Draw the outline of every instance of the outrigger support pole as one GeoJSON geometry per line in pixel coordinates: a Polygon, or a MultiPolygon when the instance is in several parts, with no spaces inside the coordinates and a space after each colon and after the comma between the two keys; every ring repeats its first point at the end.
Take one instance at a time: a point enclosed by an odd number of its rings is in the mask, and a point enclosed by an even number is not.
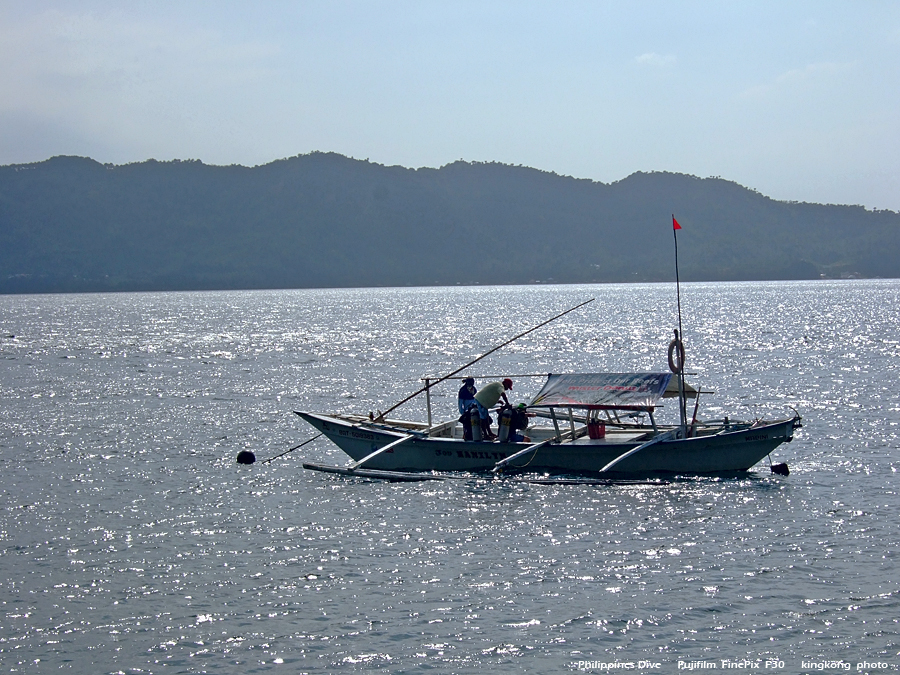
{"type": "Polygon", "coordinates": [[[496,473],[509,463],[518,458],[531,452],[535,451],[558,440],[555,436],[551,436],[551,437],[543,441],[530,445],[523,449],[497,462],[491,471],[496,473]]]}
{"type": "Polygon", "coordinates": [[[359,460],[350,464],[347,468],[348,470],[353,471],[367,462],[371,459],[381,454],[393,449],[393,448],[414,438],[414,435],[406,435],[378,449],[359,460]]]}
{"type": "Polygon", "coordinates": [[[600,474],[610,471],[616,465],[626,458],[651,446],[664,441],[673,440],[676,436],[674,428],[673,430],[660,434],[648,441],[620,455],[599,470],[600,474]]]}
{"type": "Polygon", "coordinates": [[[469,367],[505,346],[526,335],[558,319],[567,314],[588,304],[595,299],[591,298],[521,333],[488,351],[469,363],[440,378],[430,382],[426,381],[426,386],[418,390],[378,415],[374,421],[384,421],[386,415],[417,396],[422,393],[427,391],[432,387],[448,379],[469,367]]]}

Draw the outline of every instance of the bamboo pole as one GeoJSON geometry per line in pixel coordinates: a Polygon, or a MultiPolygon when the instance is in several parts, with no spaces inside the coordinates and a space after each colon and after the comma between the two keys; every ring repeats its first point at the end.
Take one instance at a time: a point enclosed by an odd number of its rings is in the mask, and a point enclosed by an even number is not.
{"type": "Polygon", "coordinates": [[[444,376],[428,384],[378,415],[374,421],[384,421],[386,415],[432,387],[473,365],[491,354],[508,345],[520,338],[552,322],[573,311],[593,302],[594,298],[591,298],[521,333],[488,351],[472,361],[444,376]]]}

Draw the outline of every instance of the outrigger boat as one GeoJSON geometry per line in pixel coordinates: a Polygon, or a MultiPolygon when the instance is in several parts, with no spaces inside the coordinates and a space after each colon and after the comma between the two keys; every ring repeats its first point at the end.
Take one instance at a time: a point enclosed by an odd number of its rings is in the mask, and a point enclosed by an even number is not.
{"type": "MultiPolygon", "coordinates": [[[[440,379],[425,378],[425,387],[378,415],[321,414],[310,412],[296,413],[341,448],[353,461],[346,468],[307,463],[303,467],[316,470],[399,480],[423,480],[448,472],[522,471],[561,474],[587,474],[604,477],[668,474],[732,474],[748,471],[781,444],[790,441],[802,422],[799,413],[780,419],[739,422],[728,419],[701,421],[697,417],[701,392],[685,383],[685,351],[681,338],[681,310],[676,231],[681,229],[673,214],[676,284],[678,296],[678,326],[668,350],[669,372],[631,373],[551,374],[527,408],[533,418],[549,422],[543,425],[529,425],[524,431],[524,442],[468,441],[457,419],[432,425],[430,387],[451,378],[507,344],[593,301],[588,300],[514,337],[440,379]],[[428,423],[419,423],[389,419],[385,415],[424,391],[428,404],[428,423]],[[659,425],[654,415],[661,399],[678,396],[678,424],[659,425]],[[688,420],[687,399],[694,398],[693,416],[688,420]]],[[[787,464],[770,464],[772,472],[788,475],[787,464]]]]}
{"type": "MultiPolygon", "coordinates": [[[[794,430],[801,426],[799,413],[783,419],[740,422],[727,419],[699,422],[695,405],[693,419],[683,424],[658,425],[654,414],[661,398],[697,399],[702,392],[688,385],[678,386],[678,373],[648,373],[549,374],[543,388],[528,405],[528,412],[547,424],[532,424],[524,431],[530,442],[464,441],[462,425],[455,419],[434,425],[357,415],[296,412],[304,419],[342,449],[354,461],[347,467],[330,467],[306,462],[305,468],[390,479],[385,473],[522,471],[558,474],[582,474],[604,477],[668,474],[730,474],[748,471],[781,444],[792,440],[794,430]]],[[[786,473],[786,465],[773,465],[773,472],[786,473]]]]}

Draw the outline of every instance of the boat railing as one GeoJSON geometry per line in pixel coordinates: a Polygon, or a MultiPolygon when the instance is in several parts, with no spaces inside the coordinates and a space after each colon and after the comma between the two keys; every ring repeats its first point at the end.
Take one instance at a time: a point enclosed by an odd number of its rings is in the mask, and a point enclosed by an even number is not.
{"type": "MultiPolygon", "coordinates": [[[[448,430],[451,435],[458,421],[457,419],[435,424],[432,409],[431,388],[440,381],[464,380],[470,377],[480,380],[495,380],[508,377],[513,379],[532,378],[547,378],[549,373],[521,373],[517,374],[482,374],[478,375],[468,374],[458,374],[448,377],[425,376],[420,379],[426,384],[424,390],[426,403],[427,421],[423,426],[429,436],[439,435],[448,430]]],[[[656,434],[669,425],[658,425],[652,410],[635,410],[631,408],[602,408],[605,419],[598,420],[609,427],[633,431],[652,429],[656,434]],[[644,419],[644,415],[649,415],[649,420],[644,419]]],[[[589,421],[597,420],[599,410],[587,410],[583,413],[572,407],[566,407],[563,418],[567,423],[571,432],[579,425],[586,426],[589,421]]],[[[549,409],[529,408],[529,414],[551,420],[557,430],[560,419],[555,411],[549,409]]],[[[714,392],[689,387],[689,396],[699,399],[699,394],[709,394],[714,392]]],[[[663,398],[674,396],[676,392],[667,390],[663,398]]],[[[654,407],[658,410],[664,407],[659,403],[654,407]]]]}

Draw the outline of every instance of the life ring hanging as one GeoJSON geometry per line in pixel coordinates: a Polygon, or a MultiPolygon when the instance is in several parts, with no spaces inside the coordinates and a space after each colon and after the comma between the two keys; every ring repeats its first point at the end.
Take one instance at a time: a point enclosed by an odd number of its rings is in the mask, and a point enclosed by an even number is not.
{"type": "Polygon", "coordinates": [[[669,343],[668,350],[668,364],[671,371],[676,374],[681,373],[684,367],[685,357],[685,352],[683,344],[681,340],[676,338],[669,343]],[[677,352],[677,361],[676,358],[676,350],[677,352]]]}

